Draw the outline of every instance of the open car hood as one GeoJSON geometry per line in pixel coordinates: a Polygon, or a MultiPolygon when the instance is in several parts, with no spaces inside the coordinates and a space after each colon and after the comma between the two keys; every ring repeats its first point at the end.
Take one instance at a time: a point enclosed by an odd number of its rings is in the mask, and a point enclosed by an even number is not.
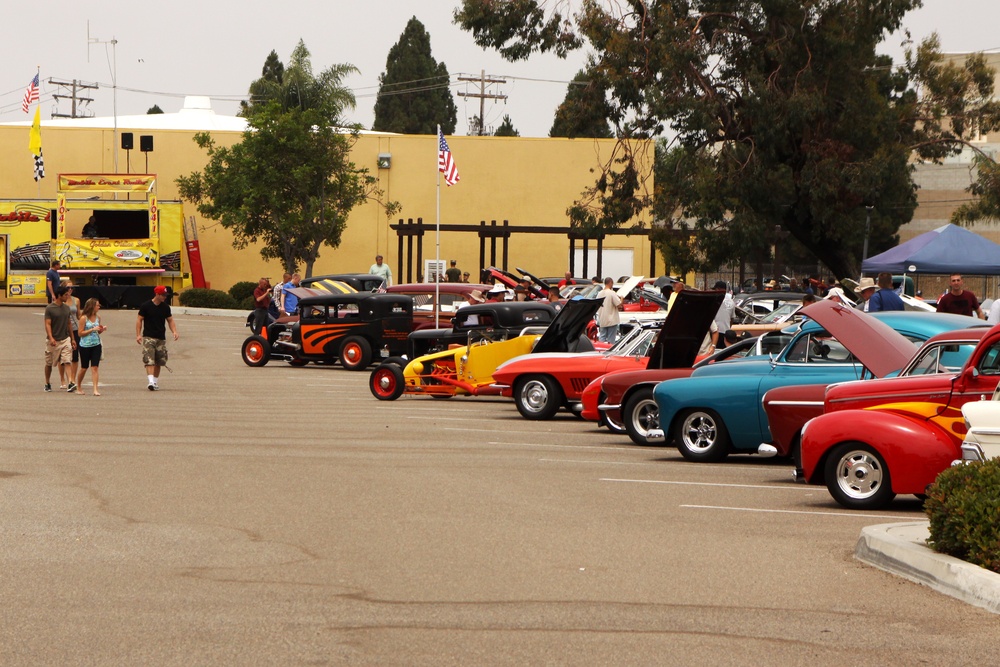
{"type": "Polygon", "coordinates": [[[623,299],[629,295],[637,286],[646,279],[642,276],[632,276],[627,280],[616,290],[616,294],[623,299]]]}
{"type": "Polygon", "coordinates": [[[577,352],[578,342],[588,323],[592,320],[604,299],[574,299],[567,302],[559,312],[537,341],[532,352],[577,352]]]}
{"type": "Polygon", "coordinates": [[[535,287],[546,292],[546,294],[551,287],[549,283],[518,267],[515,267],[517,271],[530,280],[535,287]]]}
{"type": "Polygon", "coordinates": [[[678,368],[691,367],[694,363],[714,319],[725,297],[725,292],[721,290],[703,291],[684,289],[676,295],[674,303],[667,316],[655,343],[648,351],[649,360],[647,369],[678,368]]]}
{"type": "Polygon", "coordinates": [[[815,321],[847,348],[857,360],[877,377],[883,377],[887,374],[903,367],[913,356],[916,348],[909,340],[886,324],[860,311],[846,307],[831,300],[822,300],[808,306],[802,311],[804,315],[815,321]]]}

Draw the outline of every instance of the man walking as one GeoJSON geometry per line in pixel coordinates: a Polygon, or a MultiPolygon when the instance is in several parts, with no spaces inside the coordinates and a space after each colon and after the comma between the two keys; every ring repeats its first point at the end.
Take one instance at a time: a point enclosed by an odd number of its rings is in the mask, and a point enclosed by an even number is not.
{"type": "Polygon", "coordinates": [[[388,265],[383,262],[383,255],[377,255],[375,259],[375,264],[372,265],[369,270],[369,274],[377,275],[383,278],[386,287],[391,286],[392,273],[388,265]]]}
{"type": "Polygon", "coordinates": [[[970,316],[976,315],[981,319],[985,319],[983,312],[975,295],[970,291],[964,289],[963,278],[961,274],[955,273],[950,276],[950,287],[948,292],[938,299],[936,308],[937,312],[960,314],[970,316]]]}
{"type": "Polygon", "coordinates": [[[136,330],[136,342],[141,345],[143,354],[143,363],[146,369],[149,391],[159,391],[158,380],[161,367],[166,366],[168,359],[166,344],[166,329],[168,325],[175,342],[179,337],[167,299],[169,293],[166,286],[155,286],[153,299],[142,304],[138,311],[136,330]]]}
{"type": "Polygon", "coordinates": [[[879,289],[868,299],[868,312],[901,311],[905,310],[904,304],[898,293],[893,289],[892,278],[892,274],[887,272],[882,272],[878,274],[877,283],[879,289]]]}
{"type": "Polygon", "coordinates": [[[44,324],[46,335],[45,366],[44,373],[44,391],[48,392],[52,391],[50,380],[53,366],[58,366],[60,381],[60,389],[72,392],[77,388],[71,377],[67,386],[67,371],[72,359],[72,352],[76,344],[70,333],[70,309],[66,302],[68,291],[63,287],[59,286],[57,280],[52,302],[47,305],[44,314],[44,324]]]}

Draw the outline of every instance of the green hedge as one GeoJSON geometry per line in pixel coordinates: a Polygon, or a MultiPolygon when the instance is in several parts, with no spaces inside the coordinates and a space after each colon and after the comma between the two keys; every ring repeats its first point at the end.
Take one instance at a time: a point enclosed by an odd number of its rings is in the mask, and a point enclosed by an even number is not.
{"type": "Polygon", "coordinates": [[[197,308],[240,309],[241,307],[231,295],[225,292],[218,290],[198,288],[190,288],[180,293],[179,298],[179,302],[181,306],[197,308]]]}
{"type": "Polygon", "coordinates": [[[1000,573],[1000,458],[983,462],[975,462],[949,468],[941,473],[929,490],[925,510],[930,519],[930,546],[935,550],[1000,573]]]}
{"type": "Polygon", "coordinates": [[[237,303],[244,302],[247,298],[252,298],[254,290],[256,289],[258,282],[242,281],[236,283],[229,289],[229,293],[237,303]]]}

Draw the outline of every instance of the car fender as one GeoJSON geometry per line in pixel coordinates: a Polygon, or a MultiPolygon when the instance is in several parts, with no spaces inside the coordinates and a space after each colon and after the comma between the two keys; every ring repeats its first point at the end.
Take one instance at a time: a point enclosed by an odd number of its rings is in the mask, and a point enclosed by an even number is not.
{"type": "Polygon", "coordinates": [[[755,375],[735,375],[724,378],[724,383],[715,376],[699,377],[695,375],[690,377],[667,380],[656,385],[653,394],[659,410],[660,427],[669,438],[680,413],[689,409],[709,409],[719,414],[725,424],[735,450],[756,450],[762,440],[758,423],[758,390],[762,377],[755,375]]]}
{"type": "Polygon", "coordinates": [[[769,444],[775,448],[777,456],[786,456],[790,454],[804,424],[812,418],[824,414],[824,396],[827,385],[821,384],[777,387],[766,392],[762,399],[768,427],[771,436],[769,444]]]}
{"type": "Polygon", "coordinates": [[[809,421],[802,431],[801,440],[802,469],[805,481],[812,484],[824,484],[823,471],[827,457],[835,446],[845,442],[860,442],[875,449],[888,466],[893,490],[896,494],[923,494],[927,486],[961,454],[960,447],[952,435],[931,421],[888,411],[844,410],[822,415],[809,421]]]}

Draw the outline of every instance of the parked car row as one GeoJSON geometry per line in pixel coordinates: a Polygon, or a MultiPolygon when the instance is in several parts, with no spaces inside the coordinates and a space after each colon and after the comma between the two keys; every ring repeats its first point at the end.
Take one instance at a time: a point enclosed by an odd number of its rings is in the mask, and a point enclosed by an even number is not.
{"type": "MultiPolygon", "coordinates": [[[[922,494],[940,471],[957,460],[990,457],[1000,446],[1000,401],[994,401],[1000,379],[1000,331],[971,318],[927,312],[864,313],[827,300],[809,305],[800,323],[741,342],[708,356],[702,347],[724,292],[687,290],[678,293],[673,309],[661,320],[633,323],[631,331],[609,350],[596,350],[584,333],[601,302],[596,299],[573,299],[559,310],[546,301],[482,303],[451,311],[447,328],[414,329],[414,309],[421,296],[402,293],[313,294],[302,297],[297,321],[275,323],[243,344],[244,362],[259,367],[276,357],[294,364],[338,362],[347,369],[362,370],[376,362],[368,386],[378,400],[393,400],[405,394],[436,397],[495,395],[511,397],[520,415],[529,420],[550,419],[562,408],[631,438],[637,444],[674,446],[691,462],[717,462],[732,454],[790,457],[798,481],[826,486],[836,502],[853,509],[881,508],[897,494],[922,494]],[[984,424],[971,432],[968,419],[984,424]]],[[[446,292],[423,293],[430,310],[442,308],[446,292]]]]}

